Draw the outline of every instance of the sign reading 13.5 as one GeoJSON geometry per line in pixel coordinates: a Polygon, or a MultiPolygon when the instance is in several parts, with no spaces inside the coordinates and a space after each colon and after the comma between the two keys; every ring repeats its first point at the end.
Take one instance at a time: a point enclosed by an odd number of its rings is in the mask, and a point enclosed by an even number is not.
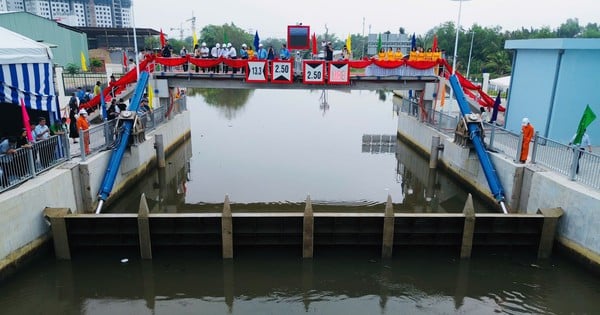
{"type": "Polygon", "coordinates": [[[248,61],[248,69],[246,77],[246,81],[249,82],[267,82],[267,75],[266,71],[267,63],[266,61],[248,61]]]}
{"type": "Polygon", "coordinates": [[[305,61],[303,64],[303,82],[307,84],[323,84],[325,75],[324,74],[324,61],[305,61]]]}

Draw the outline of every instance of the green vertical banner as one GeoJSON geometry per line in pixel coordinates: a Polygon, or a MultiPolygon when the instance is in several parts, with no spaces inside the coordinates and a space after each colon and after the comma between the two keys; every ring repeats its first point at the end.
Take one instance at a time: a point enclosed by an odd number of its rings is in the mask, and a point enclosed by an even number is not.
{"type": "Polygon", "coordinates": [[[377,49],[377,53],[379,53],[381,51],[382,47],[382,43],[381,34],[378,35],[377,49]]]}
{"type": "Polygon", "coordinates": [[[229,42],[228,39],[227,35],[225,30],[222,32],[224,32],[223,35],[223,44],[225,45],[229,42]]]}
{"type": "Polygon", "coordinates": [[[581,144],[581,141],[586,129],[592,122],[592,121],[596,119],[596,115],[595,114],[587,104],[577,129],[577,133],[575,138],[573,141],[574,144],[581,144]]]}

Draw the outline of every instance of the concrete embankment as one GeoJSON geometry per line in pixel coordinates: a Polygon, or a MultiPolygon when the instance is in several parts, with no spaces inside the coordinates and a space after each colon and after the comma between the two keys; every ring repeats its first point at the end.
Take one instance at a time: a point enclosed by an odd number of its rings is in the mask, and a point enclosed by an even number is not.
{"type": "MultiPolygon", "coordinates": [[[[596,270],[600,270],[600,234],[597,229],[600,222],[600,192],[576,182],[571,181],[556,173],[534,164],[518,164],[513,162],[512,158],[499,153],[490,153],[491,159],[505,191],[506,201],[512,212],[517,213],[535,213],[539,209],[560,207],[564,210],[564,214],[560,220],[557,233],[557,240],[561,248],[566,249],[588,263],[596,270]]],[[[415,117],[400,113],[398,119],[398,136],[424,155],[430,156],[432,137],[439,136],[444,147],[439,156],[439,165],[482,197],[493,201],[483,170],[473,149],[465,148],[454,143],[453,139],[424,124],[420,123],[415,117]]]]}
{"type": "MultiPolygon", "coordinates": [[[[112,151],[104,151],[89,157],[83,162],[76,158],[24,183],[20,186],[0,194],[0,256],[0,278],[13,270],[24,259],[43,246],[49,238],[49,227],[42,214],[45,207],[60,208],[69,208],[74,213],[93,212],[96,202],[96,196],[102,181],[112,151]]],[[[147,141],[131,147],[127,150],[123,159],[108,203],[122,192],[153,166],[156,160],[154,145],[154,135],[162,134],[166,152],[174,150],[178,145],[189,138],[191,129],[189,115],[189,111],[184,111],[172,117],[170,121],[161,125],[145,136],[147,141]]]]}

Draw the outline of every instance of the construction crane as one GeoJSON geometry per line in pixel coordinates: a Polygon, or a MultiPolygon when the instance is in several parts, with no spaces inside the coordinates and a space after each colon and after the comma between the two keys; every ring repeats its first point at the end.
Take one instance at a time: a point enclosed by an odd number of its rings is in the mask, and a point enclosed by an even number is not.
{"type": "Polygon", "coordinates": [[[170,28],[171,31],[178,30],[180,35],[180,40],[183,41],[183,33],[184,29],[182,25],[182,23],[181,23],[179,28],[170,28]]]}
{"type": "Polygon", "coordinates": [[[185,22],[190,22],[191,20],[191,27],[192,33],[193,35],[196,31],[196,25],[195,27],[196,20],[196,16],[195,18],[194,14],[192,10],[192,16],[191,18],[186,20],[185,22]]]}

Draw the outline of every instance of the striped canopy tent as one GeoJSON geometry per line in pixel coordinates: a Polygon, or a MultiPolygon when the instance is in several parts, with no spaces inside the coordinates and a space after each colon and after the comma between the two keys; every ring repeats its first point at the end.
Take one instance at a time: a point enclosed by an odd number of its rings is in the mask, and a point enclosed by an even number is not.
{"type": "Polygon", "coordinates": [[[48,46],[1,27],[0,28],[0,70],[0,103],[11,103],[20,106],[22,98],[27,108],[49,112],[51,119],[59,120],[59,113],[53,78],[52,55],[51,50],[48,46]]]}

